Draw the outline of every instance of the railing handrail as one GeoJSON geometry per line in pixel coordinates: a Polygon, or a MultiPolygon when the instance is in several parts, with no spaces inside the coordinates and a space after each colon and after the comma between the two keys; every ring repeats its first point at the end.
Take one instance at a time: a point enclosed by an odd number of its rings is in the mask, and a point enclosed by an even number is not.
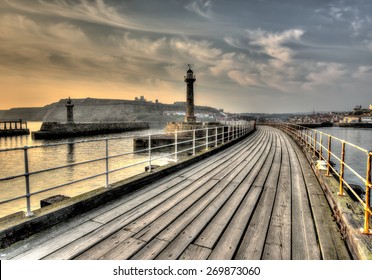
{"type": "Polygon", "coordinates": [[[174,156],[174,161],[178,162],[178,155],[192,150],[195,156],[195,149],[205,146],[207,150],[211,147],[217,147],[218,143],[223,144],[243,136],[249,131],[248,128],[255,125],[250,122],[240,123],[228,126],[224,125],[207,127],[188,130],[184,130],[162,133],[149,134],[139,136],[133,135],[129,136],[107,137],[96,139],[81,140],[58,143],[44,144],[5,149],[0,149],[2,153],[13,151],[23,151],[24,156],[24,173],[0,178],[0,182],[14,179],[24,177],[25,179],[26,190],[24,195],[17,195],[12,198],[8,198],[0,201],[0,205],[19,199],[26,198],[27,210],[26,216],[32,216],[31,204],[30,200],[32,195],[38,194],[78,183],[101,176],[106,176],[106,187],[110,188],[109,179],[109,174],[138,165],[149,163],[149,172],[151,172],[151,162],[158,159],[174,156]],[[96,157],[91,159],[33,171],[29,171],[29,150],[33,149],[60,146],[65,146],[93,142],[105,142],[105,155],[96,157]],[[48,172],[76,166],[80,165],[93,163],[99,161],[105,161],[105,171],[94,175],[82,178],[54,186],[31,192],[31,183],[29,178],[36,174],[48,172]],[[118,140],[132,139],[138,137],[148,138],[148,146],[142,149],[113,155],[109,155],[109,141],[118,140]],[[109,160],[115,158],[131,154],[137,154],[140,153],[148,153],[148,158],[135,163],[129,164],[112,169],[109,168],[109,160]],[[172,143],[164,145],[151,147],[151,138],[160,135],[171,135],[174,140],[172,143]],[[152,152],[162,148],[168,148],[175,149],[171,152],[160,156],[152,156],[152,152]],[[179,149],[179,146],[190,142],[191,148],[183,149],[179,149]],[[178,138],[179,134],[191,134],[190,139],[178,138]],[[196,135],[197,131],[205,131],[204,136],[196,135]],[[196,144],[204,141],[206,143],[196,144]]]}
{"type": "Polygon", "coordinates": [[[372,234],[369,224],[370,215],[372,215],[372,211],[370,205],[370,189],[372,188],[371,177],[371,169],[372,152],[345,140],[315,129],[310,128],[296,124],[290,123],[270,123],[269,125],[281,128],[285,131],[293,135],[299,139],[300,143],[303,143],[313,151],[313,158],[318,154],[319,158],[325,161],[327,165],[327,170],[326,174],[328,177],[330,169],[339,177],[339,196],[343,196],[344,194],[343,190],[345,185],[348,189],[356,198],[363,207],[365,213],[364,228],[362,229],[362,233],[367,234],[372,234]],[[355,170],[347,163],[345,162],[346,146],[347,145],[364,153],[367,157],[366,172],[366,176],[364,177],[355,170]],[[365,201],[352,189],[349,182],[344,177],[344,169],[345,167],[361,181],[362,181],[366,188],[365,193],[365,201]],[[341,158],[331,151],[332,140],[336,140],[341,143],[341,158]],[[337,171],[332,165],[331,160],[332,156],[340,162],[340,171],[337,171]],[[322,142],[324,136],[328,137],[328,143],[327,148],[322,142]],[[323,148],[327,154],[327,158],[322,154],[323,148]],[[317,142],[317,134],[320,134],[320,140],[317,142]],[[316,149],[318,145],[319,149],[316,149]],[[309,132],[311,132],[311,136],[309,132]]]}

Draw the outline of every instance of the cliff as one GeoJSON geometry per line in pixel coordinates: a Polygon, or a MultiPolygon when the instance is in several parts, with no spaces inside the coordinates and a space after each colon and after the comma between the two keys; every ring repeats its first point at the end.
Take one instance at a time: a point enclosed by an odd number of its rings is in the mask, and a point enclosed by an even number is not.
{"type": "Polygon", "coordinates": [[[0,120],[15,120],[22,119],[26,121],[38,120],[37,116],[40,112],[42,108],[40,107],[26,107],[22,108],[13,108],[8,110],[4,110],[0,111],[0,120]]]}

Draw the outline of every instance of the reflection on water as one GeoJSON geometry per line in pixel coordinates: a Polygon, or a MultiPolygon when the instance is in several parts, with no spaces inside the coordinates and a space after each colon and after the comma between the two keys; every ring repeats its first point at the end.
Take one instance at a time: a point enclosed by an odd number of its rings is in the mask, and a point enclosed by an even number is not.
{"type": "MultiPolygon", "coordinates": [[[[65,168],[46,172],[41,172],[30,176],[30,186],[33,193],[44,189],[62,185],[74,181],[99,174],[104,174],[98,177],[77,183],[70,186],[58,188],[50,191],[31,196],[32,209],[39,208],[40,200],[54,195],[61,194],[71,197],[105,186],[105,177],[106,163],[105,159],[106,151],[106,141],[98,141],[83,143],[69,143],[67,142],[125,136],[135,136],[162,133],[162,129],[147,130],[104,135],[47,141],[48,140],[33,140],[30,135],[0,138],[0,149],[56,143],[68,143],[68,144],[29,149],[28,153],[30,173],[47,169],[70,165],[65,168]],[[101,160],[79,165],[71,165],[79,162],[91,161],[96,159],[101,160]]],[[[123,166],[138,163],[147,159],[147,154],[125,154],[133,151],[133,138],[109,140],[109,156],[118,156],[109,160],[109,170],[117,169],[123,166]]],[[[24,156],[24,150],[13,151],[0,153],[0,178],[19,175],[25,173],[24,156]]],[[[25,178],[21,177],[16,179],[0,182],[0,201],[25,195],[25,178]]],[[[143,172],[147,162],[136,166],[109,174],[109,184],[143,172]]],[[[25,211],[26,199],[22,198],[10,203],[0,205],[0,217],[18,211],[25,211]]],[[[152,162],[152,164],[163,165],[173,160],[170,156],[152,162]]],[[[29,121],[28,125],[31,131],[37,131],[40,127],[41,123],[29,121]]]]}

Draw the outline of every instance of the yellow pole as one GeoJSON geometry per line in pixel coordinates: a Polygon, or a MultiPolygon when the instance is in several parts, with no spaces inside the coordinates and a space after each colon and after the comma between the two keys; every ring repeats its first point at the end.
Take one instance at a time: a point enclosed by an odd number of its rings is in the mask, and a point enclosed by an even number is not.
{"type": "Polygon", "coordinates": [[[314,145],[313,149],[314,147],[313,153],[313,157],[316,157],[316,151],[317,137],[317,133],[318,132],[314,131],[314,145]]]}
{"type": "Polygon", "coordinates": [[[319,160],[323,159],[322,158],[322,140],[323,136],[321,131],[320,134],[320,140],[319,155],[319,160]]]}
{"type": "Polygon", "coordinates": [[[328,139],[328,145],[327,160],[327,169],[326,176],[330,176],[330,172],[331,160],[330,161],[331,155],[331,137],[329,134],[328,139]]]}
{"type": "Polygon", "coordinates": [[[344,171],[344,167],[345,151],[345,141],[342,141],[342,150],[341,154],[340,169],[340,180],[339,191],[338,195],[340,196],[344,196],[343,191],[344,171]]]}
{"type": "Polygon", "coordinates": [[[371,210],[370,207],[370,188],[372,187],[371,180],[371,161],[372,153],[370,152],[369,152],[367,160],[367,164],[366,181],[366,193],[365,197],[366,201],[365,209],[365,213],[364,228],[363,233],[366,234],[372,234],[372,233],[369,229],[369,221],[370,215],[369,211],[371,210]]]}

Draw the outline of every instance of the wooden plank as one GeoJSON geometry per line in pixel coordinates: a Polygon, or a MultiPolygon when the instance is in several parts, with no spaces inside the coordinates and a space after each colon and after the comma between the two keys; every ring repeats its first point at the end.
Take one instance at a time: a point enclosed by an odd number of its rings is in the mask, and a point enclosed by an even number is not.
{"type": "Polygon", "coordinates": [[[61,235],[39,245],[15,257],[14,259],[19,259],[24,260],[29,259],[31,260],[40,259],[48,255],[69,243],[85,235],[93,230],[97,228],[102,225],[95,222],[88,221],[81,225],[61,235]]]}
{"type": "Polygon", "coordinates": [[[210,254],[212,250],[208,248],[202,247],[194,244],[190,244],[179,258],[181,260],[206,260],[210,254]]]}
{"type": "MultiPolygon", "coordinates": [[[[238,168],[237,169],[234,165],[228,164],[229,165],[222,170],[228,171],[223,174],[227,177],[222,179],[221,183],[217,184],[219,180],[215,180],[213,185],[210,186],[210,188],[205,189],[205,186],[200,187],[196,192],[192,194],[188,194],[186,198],[181,202],[169,200],[166,203],[170,206],[175,205],[173,208],[168,208],[169,211],[162,216],[156,220],[160,216],[158,212],[154,214],[155,213],[149,213],[146,216],[142,217],[140,221],[136,221],[127,227],[127,229],[138,233],[138,228],[143,228],[143,226],[149,224],[145,229],[141,230],[136,236],[138,238],[149,241],[152,238],[162,229],[169,224],[174,220],[183,212],[202,196],[212,187],[214,187],[214,193],[210,200],[214,197],[228,184],[227,180],[229,180],[230,173],[235,175],[245,166],[243,165],[238,168]],[[178,203],[177,205],[174,204],[178,203]]],[[[199,184],[203,181],[199,180],[195,183],[199,184]]],[[[163,204],[161,209],[164,209],[163,204]]]]}
{"type": "Polygon", "coordinates": [[[145,246],[138,252],[129,259],[136,260],[150,260],[155,258],[159,251],[161,251],[167,246],[169,242],[155,238],[145,246]]]}
{"type": "Polygon", "coordinates": [[[311,208],[314,220],[322,256],[322,258],[327,260],[346,259],[350,259],[350,255],[334,220],[332,214],[332,212],[323,192],[315,175],[305,157],[298,147],[293,144],[295,150],[300,162],[302,168],[311,205],[311,208]]]}
{"type": "Polygon", "coordinates": [[[195,205],[178,218],[174,223],[158,235],[157,238],[164,240],[171,241],[169,245],[155,258],[158,259],[177,259],[202,230],[208,222],[215,214],[235,190],[239,185],[232,183],[228,186],[223,188],[223,191],[219,193],[217,197],[210,203],[211,198],[207,197],[199,202],[200,205],[195,205]],[[200,209],[208,203],[210,204],[201,211],[200,209]]]}
{"type": "MultiPolygon", "coordinates": [[[[238,162],[234,162],[235,169],[218,184],[213,190],[215,192],[220,186],[223,190],[201,213],[195,220],[191,220],[200,212],[201,209],[192,207],[175,221],[171,226],[166,229],[157,236],[158,239],[172,241],[165,250],[160,253],[155,259],[176,259],[181,255],[183,251],[204,227],[207,222],[211,219],[236,188],[238,184],[231,183],[231,180],[245,168],[245,164],[241,164],[238,162]],[[192,211],[192,214],[189,212],[192,211]]],[[[213,198],[209,197],[205,197],[200,201],[204,200],[206,204],[213,198]]],[[[244,158],[239,159],[244,161],[244,158]]]]}
{"type": "MultiPolygon", "coordinates": [[[[250,189],[247,195],[244,199],[242,203],[239,207],[233,218],[217,243],[208,259],[214,260],[217,259],[232,259],[250,218],[254,210],[256,204],[261,194],[262,189],[269,169],[272,163],[274,157],[274,153],[269,153],[269,155],[266,159],[265,163],[262,168],[259,174],[255,179],[254,183],[250,189]]],[[[272,145],[268,148],[271,149],[272,145]]]]}
{"type": "MultiPolygon", "coordinates": [[[[100,258],[104,255],[123,242],[127,240],[132,236],[133,236],[133,233],[125,230],[119,230],[119,231],[115,233],[96,245],[92,247],[75,258],[75,259],[82,260],[96,260],[100,258]]],[[[45,259],[59,259],[58,256],[54,256],[58,258],[53,258],[51,257],[45,259]]]]}
{"type": "MultiPolygon", "coordinates": [[[[160,197],[158,196],[151,200],[152,201],[143,205],[139,205],[131,210],[125,213],[111,221],[103,225],[96,230],[86,235],[81,238],[74,241],[57,251],[52,254],[53,259],[70,259],[75,257],[79,255],[124,227],[136,219],[141,216],[155,207],[160,203],[166,200],[168,197],[160,197]]],[[[187,180],[169,190],[171,193],[180,191],[184,187],[183,183],[186,183],[187,180]]]]}
{"type": "MultiPolygon", "coordinates": [[[[149,213],[151,214],[143,217],[145,218],[134,222],[125,228],[134,232],[138,232],[135,237],[145,241],[149,241],[162,229],[171,223],[185,211],[192,206],[194,207],[190,209],[195,209],[194,203],[201,208],[205,206],[210,201],[201,200],[201,203],[199,199],[201,197],[210,190],[217,185],[219,181],[215,180],[211,180],[206,183],[202,185],[197,187],[196,191],[182,198],[182,200],[176,206],[172,207],[174,204],[172,200],[168,200],[165,202],[168,206],[167,211],[164,215],[160,216],[162,213],[149,213]],[[149,224],[146,228],[145,226],[149,223],[149,224]]],[[[162,237],[158,239],[170,241],[162,237]]]]}
{"type": "Polygon", "coordinates": [[[238,150],[235,146],[232,150],[229,149],[231,154],[228,156],[223,157],[218,159],[218,161],[214,160],[213,158],[209,158],[210,162],[212,159],[215,163],[208,166],[202,166],[198,169],[200,170],[195,170],[188,178],[192,180],[198,180],[203,176],[209,172],[214,170],[216,167],[221,165],[222,164],[226,164],[226,162],[230,160],[232,162],[241,157],[242,153],[247,150],[250,146],[255,146],[257,142],[252,142],[246,139],[241,142],[242,145],[238,150]]]}
{"type": "Polygon", "coordinates": [[[282,135],[280,135],[280,139],[282,147],[282,158],[281,167],[276,198],[269,228],[263,252],[262,259],[281,260],[291,260],[291,179],[290,181],[291,175],[289,156],[286,143],[285,143],[282,135]]]}
{"type": "Polygon", "coordinates": [[[235,259],[253,259],[257,260],[261,259],[262,254],[270,221],[279,177],[281,161],[281,156],[282,152],[280,142],[275,132],[274,134],[276,139],[275,156],[264,185],[264,189],[248,227],[237,252],[235,259]]]}
{"type": "Polygon", "coordinates": [[[113,247],[110,248],[112,249],[105,254],[100,257],[99,260],[126,260],[136,253],[137,252],[143,247],[147,244],[143,241],[133,238],[129,238],[123,242],[118,244],[113,247]]]}
{"type": "Polygon", "coordinates": [[[150,191],[142,195],[126,201],[117,207],[99,215],[92,219],[95,221],[104,224],[122,215],[126,212],[130,210],[139,205],[144,204],[151,201],[156,199],[164,195],[170,196],[174,192],[176,187],[179,191],[192,183],[193,182],[182,177],[177,177],[168,183],[154,188],[150,191]]]}
{"type": "Polygon", "coordinates": [[[269,145],[269,141],[267,141],[261,152],[256,154],[254,159],[252,159],[244,169],[244,170],[250,174],[241,182],[241,178],[237,179],[235,178],[233,182],[239,184],[239,187],[229,199],[223,207],[213,219],[206,227],[194,243],[194,244],[205,247],[209,248],[213,248],[223,231],[226,227],[239,206],[249,190],[261,168],[265,162],[270,150],[265,148],[269,145]]]}
{"type": "Polygon", "coordinates": [[[292,174],[291,172],[292,184],[292,259],[299,260],[306,260],[308,259],[313,260],[321,258],[316,236],[315,226],[312,217],[306,188],[301,168],[296,154],[292,146],[293,145],[287,145],[290,157],[291,166],[292,174]]]}

